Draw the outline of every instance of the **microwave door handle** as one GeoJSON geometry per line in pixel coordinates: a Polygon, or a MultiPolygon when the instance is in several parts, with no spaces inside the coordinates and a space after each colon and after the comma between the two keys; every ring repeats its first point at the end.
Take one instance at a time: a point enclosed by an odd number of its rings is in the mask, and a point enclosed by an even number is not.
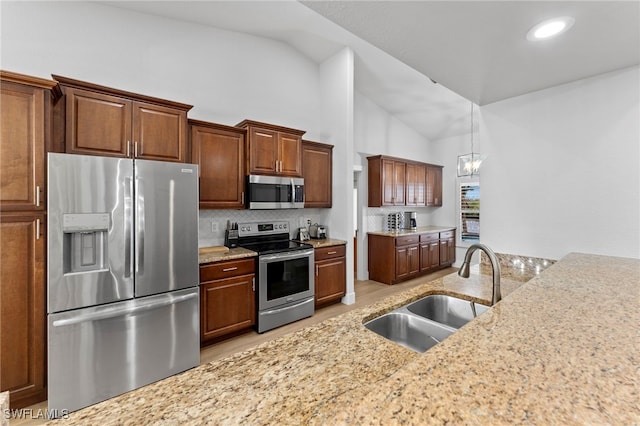
{"type": "Polygon", "coordinates": [[[295,202],[296,195],[295,190],[294,178],[290,178],[291,186],[291,195],[290,202],[293,203],[295,202]]]}

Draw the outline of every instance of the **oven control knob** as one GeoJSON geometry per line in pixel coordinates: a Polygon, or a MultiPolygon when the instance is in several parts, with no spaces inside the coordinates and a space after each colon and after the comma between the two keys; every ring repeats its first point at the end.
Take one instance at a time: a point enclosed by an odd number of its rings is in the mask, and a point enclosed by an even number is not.
{"type": "Polygon", "coordinates": [[[282,224],[280,224],[279,227],[279,229],[282,229],[282,224]]]}
{"type": "Polygon", "coordinates": [[[283,226],[285,230],[287,228],[287,224],[285,224],[283,226]]]}
{"type": "Polygon", "coordinates": [[[247,228],[247,231],[251,231],[251,227],[249,225],[247,228]]]}
{"type": "Polygon", "coordinates": [[[247,229],[243,226],[241,229],[242,232],[243,230],[243,232],[247,229]]]}

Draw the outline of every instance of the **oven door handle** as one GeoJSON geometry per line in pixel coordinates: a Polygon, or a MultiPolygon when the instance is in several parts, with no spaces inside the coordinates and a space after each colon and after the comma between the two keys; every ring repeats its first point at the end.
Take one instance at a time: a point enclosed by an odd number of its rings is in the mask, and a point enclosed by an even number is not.
{"type": "Polygon", "coordinates": [[[314,252],[313,248],[308,250],[298,250],[293,252],[281,253],[274,254],[261,256],[259,258],[259,263],[266,263],[274,261],[288,260],[298,258],[302,258],[312,256],[314,252]]]}
{"type": "Polygon", "coordinates": [[[303,305],[314,302],[314,298],[310,298],[308,299],[296,304],[287,306],[282,308],[266,311],[262,311],[261,310],[260,315],[269,315],[278,313],[302,306],[303,305]]]}

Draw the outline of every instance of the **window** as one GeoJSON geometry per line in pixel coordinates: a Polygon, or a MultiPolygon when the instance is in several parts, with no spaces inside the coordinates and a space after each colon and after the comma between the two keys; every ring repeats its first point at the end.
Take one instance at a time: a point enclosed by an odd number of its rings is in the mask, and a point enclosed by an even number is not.
{"type": "Polygon", "coordinates": [[[480,185],[479,181],[467,181],[465,182],[460,182],[460,228],[460,236],[462,241],[467,241],[474,242],[479,241],[480,237],[480,185]]]}

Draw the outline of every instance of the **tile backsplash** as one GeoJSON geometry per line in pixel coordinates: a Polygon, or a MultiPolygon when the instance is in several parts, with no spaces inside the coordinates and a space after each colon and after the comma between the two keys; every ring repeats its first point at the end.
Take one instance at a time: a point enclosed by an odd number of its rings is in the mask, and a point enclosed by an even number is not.
{"type": "Polygon", "coordinates": [[[290,237],[292,238],[296,237],[297,230],[300,226],[301,220],[310,219],[312,223],[327,224],[328,210],[324,209],[285,209],[281,210],[199,210],[199,247],[215,246],[224,244],[224,237],[227,221],[236,222],[284,221],[288,221],[291,230],[290,237]]]}

